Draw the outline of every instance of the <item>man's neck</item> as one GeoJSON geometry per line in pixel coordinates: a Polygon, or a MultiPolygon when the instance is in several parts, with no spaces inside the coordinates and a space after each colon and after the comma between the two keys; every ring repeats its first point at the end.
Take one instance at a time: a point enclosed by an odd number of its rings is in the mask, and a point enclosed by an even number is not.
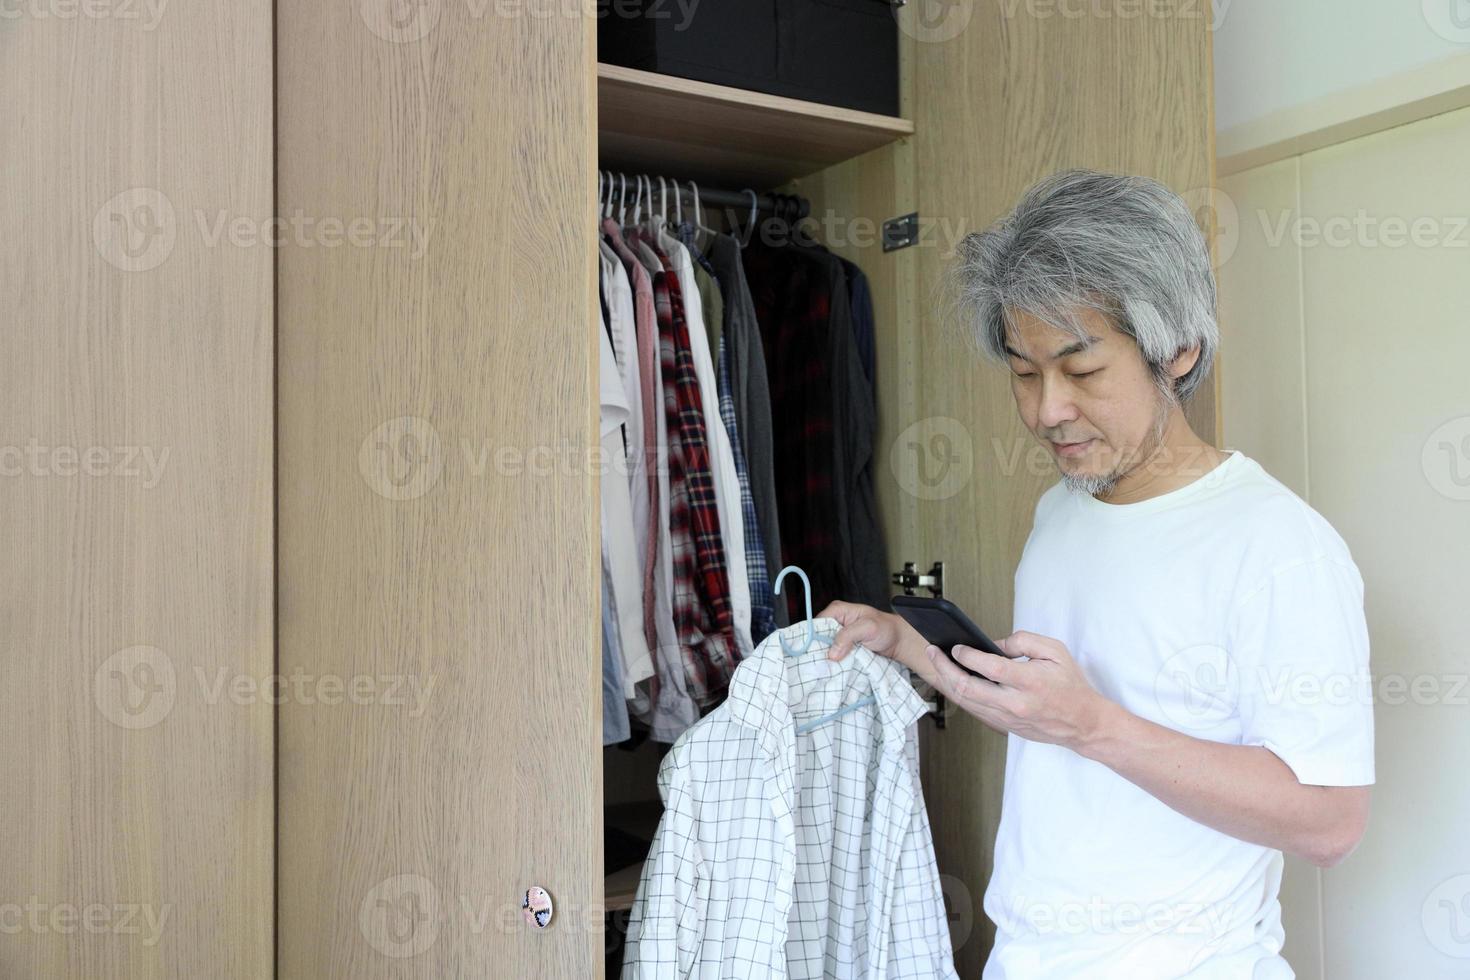
{"type": "Polygon", "coordinates": [[[1228,456],[1202,440],[1193,432],[1179,407],[1170,408],[1169,420],[1159,443],[1139,458],[1131,469],[1121,477],[1107,494],[1096,496],[1100,501],[1111,504],[1126,504],[1139,502],[1179,489],[1196,481],[1224,461],[1228,456]]]}

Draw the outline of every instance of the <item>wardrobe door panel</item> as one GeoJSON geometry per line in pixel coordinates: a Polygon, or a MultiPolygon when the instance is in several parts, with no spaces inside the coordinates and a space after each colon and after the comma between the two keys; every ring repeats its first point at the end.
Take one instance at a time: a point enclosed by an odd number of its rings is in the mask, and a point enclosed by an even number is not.
{"type": "Polygon", "coordinates": [[[279,214],[304,226],[288,227],[279,259],[279,639],[282,670],[305,678],[280,707],[279,976],[285,980],[392,977],[593,977],[601,975],[600,637],[597,430],[594,22],[578,5],[283,1],[277,5],[279,214]],[[519,904],[531,885],[548,889],[557,909],[547,929],[524,925],[519,904]]]}
{"type": "Polygon", "coordinates": [[[272,969],[273,707],[264,699],[227,693],[270,676],[272,665],[272,253],[217,231],[220,217],[253,225],[271,215],[271,7],[261,0],[197,0],[185,4],[7,4],[0,21],[0,168],[6,186],[0,196],[0,535],[0,676],[0,977],[13,978],[267,977],[272,969]]]}
{"type": "MultiPolygon", "coordinates": [[[[889,450],[920,455],[909,489],[917,499],[919,541],[893,557],[945,562],[945,594],[997,635],[1012,630],[1013,577],[1040,493],[1059,478],[1053,464],[1019,421],[1004,367],[980,362],[960,347],[941,319],[935,291],[961,233],[982,229],[1010,209],[1029,184],[1056,170],[1074,165],[1153,176],[1203,202],[1213,175],[1209,4],[1142,4],[1139,16],[1107,16],[1113,9],[1069,15],[1058,5],[979,0],[943,5],[926,0],[900,13],[912,50],[915,182],[918,212],[933,231],[918,248],[915,388],[911,417],[884,420],[884,429],[909,442],[889,450]]],[[[924,773],[941,871],[955,877],[949,884],[957,928],[973,923],[956,956],[962,975],[977,976],[993,939],[993,928],[981,910],[999,817],[1005,760],[1005,738],[954,712],[949,727],[928,739],[924,773]]],[[[1186,412],[1202,438],[1216,440],[1214,378],[1204,384],[1186,412]]]]}

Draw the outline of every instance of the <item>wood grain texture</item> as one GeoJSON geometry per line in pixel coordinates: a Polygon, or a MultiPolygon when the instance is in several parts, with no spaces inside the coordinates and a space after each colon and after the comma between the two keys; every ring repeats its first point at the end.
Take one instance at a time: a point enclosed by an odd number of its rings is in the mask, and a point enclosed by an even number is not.
{"type": "Polygon", "coordinates": [[[262,222],[271,212],[270,4],[204,0],[164,7],[26,5],[9,8],[0,30],[1,140],[0,269],[6,306],[0,372],[0,614],[5,692],[0,727],[0,902],[5,904],[0,976],[38,978],[262,977],[271,974],[273,708],[260,697],[237,704],[215,681],[263,680],[272,669],[271,255],[268,248],[209,237],[218,213],[262,222]]]}
{"type": "Polygon", "coordinates": [[[277,5],[279,206],[281,213],[417,223],[427,246],[284,247],[279,258],[279,395],[280,653],[283,668],[339,678],[386,677],[420,685],[418,703],[392,703],[386,690],[367,703],[288,703],[281,707],[279,977],[284,978],[596,977],[601,975],[600,637],[597,442],[594,25],[578,5],[322,3],[288,0],[277,5]],[[558,907],[544,933],[521,924],[520,897],[531,884],[547,887],[558,907]]]}
{"type": "MultiPolygon", "coordinates": [[[[1032,182],[1058,169],[1075,165],[1154,176],[1182,192],[1209,187],[1211,144],[1208,22],[1200,17],[1063,17],[1058,6],[979,0],[955,7],[969,19],[948,41],[932,30],[914,45],[915,180],[919,212],[938,226],[978,231],[1004,214],[1032,182]]],[[[973,467],[968,481],[948,498],[918,501],[921,561],[946,560],[946,594],[989,630],[1002,634],[1012,630],[1013,574],[1032,524],[1035,501],[1058,476],[1045,455],[1033,466],[1027,453],[1044,452],[1020,423],[1004,370],[967,356],[936,314],[938,281],[952,256],[955,235],[941,235],[942,244],[918,251],[916,417],[943,420],[956,437],[945,459],[931,462],[973,467]]],[[[928,741],[925,775],[941,873],[954,876],[951,899],[967,904],[973,925],[956,958],[962,975],[977,976],[993,939],[993,928],[981,910],[999,818],[1006,740],[965,716],[957,716],[946,731],[928,741]]],[[[1208,380],[1188,415],[1203,437],[1214,436],[1213,382],[1208,380]]],[[[923,35],[923,22],[909,24],[923,35]]]]}
{"type": "Polygon", "coordinates": [[[617,169],[646,170],[683,179],[745,183],[762,188],[811,173],[913,133],[913,124],[908,120],[601,63],[598,78],[600,156],[606,165],[617,169]]]}

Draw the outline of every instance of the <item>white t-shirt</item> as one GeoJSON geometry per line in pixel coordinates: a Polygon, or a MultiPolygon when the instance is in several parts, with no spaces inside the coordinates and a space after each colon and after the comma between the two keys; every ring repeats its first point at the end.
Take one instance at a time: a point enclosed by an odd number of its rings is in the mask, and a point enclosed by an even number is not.
{"type": "MultiPolygon", "coordinates": [[[[1373,724],[1362,579],[1342,539],[1320,514],[1239,451],[1187,486],[1135,504],[1110,504],[1055,484],[1042,497],[1016,574],[1014,627],[1064,642],[1093,686],[1134,714],[1205,740],[1268,747],[1307,785],[1364,785],[1374,783],[1373,724]]],[[[1284,939],[1278,897],[1283,859],[1280,851],[1229,837],[1173,810],[1110,769],[1066,749],[1010,736],[993,874],[983,903],[998,932],[983,980],[1057,980],[1106,977],[1275,980],[1294,976],[1279,952],[1284,939]]]]}

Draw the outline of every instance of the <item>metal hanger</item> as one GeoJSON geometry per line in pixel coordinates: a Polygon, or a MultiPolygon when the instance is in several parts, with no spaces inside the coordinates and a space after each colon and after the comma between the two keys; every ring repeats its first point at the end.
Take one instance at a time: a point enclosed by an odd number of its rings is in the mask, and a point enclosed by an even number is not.
{"type": "MultiPolygon", "coordinates": [[[[780,595],[782,581],[788,573],[796,573],[805,587],[805,605],[807,632],[806,642],[799,649],[788,645],[785,635],[778,633],[778,640],[786,657],[793,658],[805,655],[814,648],[823,649],[830,647],[832,641],[816,636],[811,604],[811,587],[806,573],[797,566],[791,565],[782,569],[776,579],[774,589],[775,595],[780,595]]],[[[798,734],[805,734],[826,723],[832,721],[860,708],[876,704],[876,695],[869,694],[826,715],[799,725],[796,730],[798,734]]]]}

